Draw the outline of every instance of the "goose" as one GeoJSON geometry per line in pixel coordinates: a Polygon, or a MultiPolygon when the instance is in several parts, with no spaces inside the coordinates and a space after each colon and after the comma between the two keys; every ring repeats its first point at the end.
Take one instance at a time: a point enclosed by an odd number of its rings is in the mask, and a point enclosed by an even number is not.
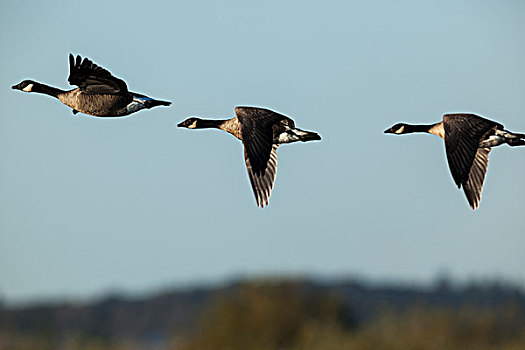
{"type": "Polygon", "coordinates": [[[448,164],[454,181],[458,188],[462,187],[470,206],[474,210],[478,208],[480,203],[483,184],[488,163],[488,158],[491,148],[505,143],[511,146],[525,146],[525,134],[514,133],[504,129],[503,125],[474,114],[461,113],[445,114],[442,121],[428,125],[414,125],[399,123],[384,131],[384,133],[390,133],[398,135],[412,133],[429,133],[441,137],[444,141],[448,164]]]}
{"type": "Polygon", "coordinates": [[[128,91],[126,83],[122,80],[114,76],[107,70],[97,65],[87,58],[82,59],[78,54],[75,59],[71,53],[69,59],[70,70],[68,81],[71,85],[79,86],[78,88],[67,91],[30,80],[24,80],[11,88],[25,92],[31,92],[42,93],[56,98],[73,109],[73,114],[80,112],[89,115],[100,117],[118,117],[125,116],[145,108],[149,109],[160,105],[169,106],[172,102],[156,100],[141,94],[128,91]]]}
{"type": "Polygon", "coordinates": [[[227,132],[243,142],[244,148],[244,157],[252,189],[258,206],[262,208],[268,205],[276,175],[277,161],[277,148],[284,143],[290,143],[299,141],[303,142],[322,139],[317,133],[303,130],[296,128],[293,120],[288,117],[265,108],[237,106],[235,110],[235,118],[219,120],[202,119],[195,117],[191,117],[176,125],[179,127],[191,129],[217,128],[227,132]]]}

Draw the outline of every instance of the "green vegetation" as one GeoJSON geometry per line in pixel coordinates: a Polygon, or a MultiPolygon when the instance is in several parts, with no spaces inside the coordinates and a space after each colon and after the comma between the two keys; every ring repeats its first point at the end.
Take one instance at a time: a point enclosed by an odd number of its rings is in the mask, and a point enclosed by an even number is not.
{"type": "Polygon", "coordinates": [[[460,349],[491,350],[495,349],[510,350],[525,349],[525,321],[512,305],[500,309],[463,306],[458,309],[421,305],[414,306],[407,311],[399,312],[385,310],[381,316],[358,327],[353,324],[351,316],[337,297],[325,294],[309,295],[298,285],[291,283],[278,283],[274,284],[249,284],[242,286],[236,295],[220,299],[205,312],[202,320],[195,333],[181,349],[188,350],[225,349],[232,350],[250,349],[259,350],[330,350],[337,349],[388,350],[441,350],[460,349]]]}
{"type": "Polygon", "coordinates": [[[345,307],[339,300],[324,293],[309,292],[304,284],[290,282],[258,282],[241,285],[235,293],[219,297],[203,315],[193,337],[182,349],[188,350],[207,349],[285,349],[307,344],[311,337],[310,332],[315,332],[322,329],[339,329],[350,326],[345,307]]]}
{"type": "Polygon", "coordinates": [[[425,292],[408,289],[378,289],[356,284],[325,286],[302,281],[284,280],[260,280],[238,283],[219,289],[183,294],[169,294],[135,302],[116,298],[106,300],[89,307],[45,307],[0,313],[0,350],[39,350],[56,349],[79,350],[246,350],[327,350],[348,349],[371,350],[497,350],[525,350],[525,299],[521,293],[503,287],[485,288],[468,288],[463,291],[441,288],[425,292]],[[173,312],[190,306],[190,318],[180,318],[181,313],[173,312]],[[169,318],[161,312],[171,313],[177,317],[169,318]],[[157,323],[150,323],[157,316],[157,323]]]}

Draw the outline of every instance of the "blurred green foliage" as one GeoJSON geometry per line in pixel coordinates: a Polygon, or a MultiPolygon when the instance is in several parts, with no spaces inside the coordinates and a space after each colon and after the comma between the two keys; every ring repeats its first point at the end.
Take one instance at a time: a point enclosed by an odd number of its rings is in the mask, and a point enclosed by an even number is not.
{"type": "Polygon", "coordinates": [[[359,320],[348,303],[333,290],[313,288],[311,284],[290,280],[259,280],[240,283],[232,288],[221,289],[208,302],[190,333],[174,332],[154,343],[118,337],[89,336],[83,333],[62,334],[49,327],[43,327],[40,333],[16,334],[0,331],[0,350],[136,350],[241,350],[327,350],[348,349],[371,350],[525,350],[525,317],[522,309],[510,301],[497,306],[481,306],[477,304],[463,303],[456,306],[442,306],[416,301],[407,308],[399,308],[393,303],[385,303],[378,315],[372,318],[359,320]]]}
{"type": "Polygon", "coordinates": [[[260,350],[330,350],[337,349],[388,350],[448,350],[452,349],[493,350],[525,350],[525,321],[512,305],[500,309],[463,306],[457,309],[422,305],[416,305],[408,311],[398,312],[386,308],[381,316],[358,327],[352,321],[351,311],[342,304],[336,296],[325,294],[310,295],[303,290],[300,284],[288,283],[257,283],[244,285],[236,295],[218,299],[204,314],[201,322],[193,336],[179,349],[188,350],[224,349],[233,350],[249,349],[260,350]]]}
{"type": "Polygon", "coordinates": [[[323,328],[336,329],[350,328],[351,320],[345,307],[338,299],[326,293],[310,292],[305,284],[293,282],[268,282],[254,282],[241,285],[235,293],[221,296],[205,311],[193,337],[182,349],[186,350],[211,349],[285,349],[308,343],[311,337],[309,333],[313,330],[318,330],[323,328]]]}

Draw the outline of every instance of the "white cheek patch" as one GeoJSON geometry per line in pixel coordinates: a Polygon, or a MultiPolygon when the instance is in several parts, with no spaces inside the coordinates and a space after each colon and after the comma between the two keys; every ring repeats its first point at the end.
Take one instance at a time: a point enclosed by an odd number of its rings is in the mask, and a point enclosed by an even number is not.
{"type": "Polygon", "coordinates": [[[402,126],[394,132],[396,133],[394,134],[400,134],[404,132],[405,127],[403,126],[402,126]]]}
{"type": "Polygon", "coordinates": [[[190,129],[195,129],[197,126],[197,121],[195,121],[190,125],[187,127],[190,129]]]}
{"type": "Polygon", "coordinates": [[[28,85],[24,88],[21,90],[27,92],[31,92],[33,87],[33,84],[30,84],[28,85]]]}

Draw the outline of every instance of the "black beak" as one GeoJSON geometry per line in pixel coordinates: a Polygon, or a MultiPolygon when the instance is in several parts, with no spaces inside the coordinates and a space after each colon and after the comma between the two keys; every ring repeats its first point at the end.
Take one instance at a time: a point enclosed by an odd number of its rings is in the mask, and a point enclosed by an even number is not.
{"type": "Polygon", "coordinates": [[[14,85],[10,88],[14,89],[16,89],[20,90],[19,85],[18,83],[17,85],[14,85]]]}
{"type": "Polygon", "coordinates": [[[177,124],[177,127],[184,127],[183,123],[184,125],[184,122],[180,122],[182,123],[177,124]]]}
{"type": "Polygon", "coordinates": [[[392,128],[390,128],[386,130],[385,129],[384,133],[393,133],[393,132],[392,128]]]}

